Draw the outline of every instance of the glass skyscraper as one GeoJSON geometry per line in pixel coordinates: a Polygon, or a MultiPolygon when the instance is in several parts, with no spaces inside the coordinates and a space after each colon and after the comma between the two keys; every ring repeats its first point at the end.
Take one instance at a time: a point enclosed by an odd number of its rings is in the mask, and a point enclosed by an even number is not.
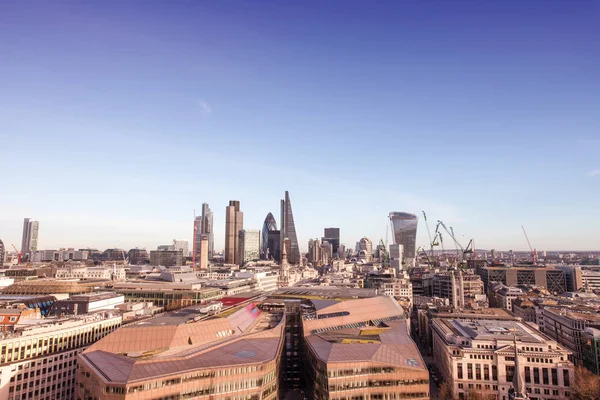
{"type": "Polygon", "coordinates": [[[267,259],[267,251],[272,258],[274,255],[274,248],[269,248],[269,231],[277,231],[277,225],[274,217],[270,212],[266,217],[262,228],[261,235],[260,254],[262,259],[267,259]]]}
{"type": "Polygon", "coordinates": [[[286,247],[287,259],[290,264],[298,264],[300,261],[300,255],[298,243],[291,205],[288,190],[285,193],[285,198],[281,200],[281,233],[280,237],[281,249],[283,252],[283,245],[284,239],[289,239],[289,248],[286,247]]]}
{"type": "Polygon", "coordinates": [[[391,212],[389,216],[391,223],[392,231],[395,244],[403,245],[404,249],[404,260],[412,262],[416,256],[416,238],[418,219],[416,215],[404,212],[391,212]]]}

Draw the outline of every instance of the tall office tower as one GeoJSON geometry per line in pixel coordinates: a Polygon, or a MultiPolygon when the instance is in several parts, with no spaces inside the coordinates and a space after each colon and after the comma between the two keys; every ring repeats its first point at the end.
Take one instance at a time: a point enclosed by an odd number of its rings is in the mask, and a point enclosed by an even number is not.
{"type": "Polygon", "coordinates": [[[260,238],[261,232],[258,230],[251,230],[243,229],[239,231],[238,245],[239,251],[239,256],[238,260],[240,265],[250,261],[257,261],[260,257],[260,238]]]}
{"type": "Polygon", "coordinates": [[[346,256],[346,249],[343,243],[338,246],[338,253],[337,251],[338,257],[338,259],[345,260],[346,256]]]}
{"type": "Polygon", "coordinates": [[[332,247],[333,253],[333,255],[338,256],[338,250],[340,243],[340,229],[338,228],[325,228],[324,231],[324,235],[322,238],[322,242],[326,241],[330,243],[332,247]]]}
{"type": "Polygon", "coordinates": [[[277,225],[272,213],[268,213],[265,219],[262,229],[261,236],[260,251],[260,255],[261,259],[268,259],[269,254],[272,258],[274,248],[269,248],[269,231],[277,231],[277,225]]]}
{"type": "Polygon", "coordinates": [[[192,264],[195,268],[197,262],[200,258],[201,238],[202,220],[202,216],[195,216],[194,223],[193,233],[192,248],[192,264]]]}
{"type": "Polygon", "coordinates": [[[324,265],[328,265],[331,261],[333,257],[333,248],[331,244],[327,241],[326,240],[321,243],[321,264],[324,265]]]}
{"type": "Polygon", "coordinates": [[[418,219],[416,215],[404,212],[391,212],[389,215],[392,227],[392,232],[394,240],[394,244],[399,244],[403,245],[404,251],[404,263],[414,267],[416,260],[416,238],[418,219]]]}
{"type": "Polygon", "coordinates": [[[321,259],[321,244],[319,239],[311,239],[308,243],[308,261],[312,263],[313,265],[317,265],[320,263],[321,259]]]}
{"type": "Polygon", "coordinates": [[[184,258],[189,256],[189,246],[188,241],[182,240],[178,240],[174,239],[173,242],[173,249],[176,250],[181,250],[184,258]]]}
{"type": "Polygon", "coordinates": [[[280,230],[273,230],[268,232],[268,255],[267,259],[272,260],[279,262],[281,261],[281,254],[280,230]]]}
{"type": "Polygon", "coordinates": [[[200,253],[200,269],[204,270],[208,269],[209,249],[209,235],[207,234],[200,234],[200,247],[199,245],[200,253]]]}
{"type": "Polygon", "coordinates": [[[367,261],[367,262],[372,260],[372,244],[371,240],[365,237],[363,237],[358,243],[358,258],[361,260],[367,261]]]}
{"type": "Polygon", "coordinates": [[[390,265],[396,272],[399,277],[402,269],[402,262],[404,250],[402,244],[390,244],[389,247],[390,265]]]}
{"type": "Polygon", "coordinates": [[[290,247],[286,249],[287,261],[291,264],[298,264],[300,260],[300,255],[292,209],[288,190],[285,193],[285,198],[281,200],[281,244],[282,242],[281,248],[283,252],[283,244],[286,238],[290,240],[288,242],[290,247]]]}
{"type": "Polygon", "coordinates": [[[23,260],[29,260],[29,253],[37,251],[38,238],[39,228],[39,222],[26,217],[24,220],[22,240],[21,255],[23,260]]]}
{"type": "Polygon", "coordinates": [[[225,262],[231,264],[238,264],[239,252],[238,239],[239,231],[243,229],[243,214],[240,210],[240,201],[231,200],[226,208],[226,218],[225,241],[225,262]]]}
{"type": "Polygon", "coordinates": [[[5,259],[5,247],[1,239],[0,241],[0,265],[1,267],[4,263],[5,259]]]}
{"type": "Polygon", "coordinates": [[[209,258],[214,256],[214,244],[213,213],[207,203],[202,203],[202,214],[201,231],[200,233],[208,235],[208,256],[209,258]]]}

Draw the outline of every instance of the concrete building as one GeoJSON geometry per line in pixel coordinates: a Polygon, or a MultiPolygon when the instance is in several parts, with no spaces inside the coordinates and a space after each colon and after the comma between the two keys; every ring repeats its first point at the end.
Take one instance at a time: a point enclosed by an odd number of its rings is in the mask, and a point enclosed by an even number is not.
{"type": "Polygon", "coordinates": [[[18,331],[0,335],[0,398],[9,400],[24,399],[49,400],[60,399],[75,400],[75,379],[77,368],[77,356],[91,344],[111,333],[121,325],[122,317],[113,311],[66,318],[49,318],[33,321],[18,331]]]}
{"type": "Polygon", "coordinates": [[[286,190],[284,199],[281,200],[281,214],[280,247],[283,253],[283,243],[287,238],[289,247],[290,248],[286,249],[288,259],[286,260],[292,265],[300,263],[300,254],[294,219],[289,194],[286,190]]]}
{"type": "Polygon", "coordinates": [[[214,228],[213,213],[207,203],[202,203],[202,219],[200,233],[208,236],[208,260],[214,256],[214,228]]]}
{"type": "Polygon", "coordinates": [[[76,315],[86,314],[103,310],[115,309],[119,305],[124,303],[124,296],[116,294],[112,292],[95,292],[95,293],[76,295],[70,297],[66,299],[59,300],[53,303],[50,313],[57,316],[76,315]]]}
{"type": "Polygon", "coordinates": [[[87,251],[83,251],[72,249],[61,249],[59,250],[47,250],[31,251],[29,260],[32,262],[49,262],[54,261],[58,262],[71,261],[85,261],[88,259],[88,255],[87,251]]]}
{"type": "Polygon", "coordinates": [[[413,214],[404,212],[392,212],[388,215],[390,219],[394,244],[398,244],[403,246],[403,253],[404,259],[402,263],[414,268],[416,261],[416,237],[418,222],[417,216],[413,214]]]}
{"type": "Polygon", "coordinates": [[[340,242],[340,228],[324,228],[324,234],[321,241],[324,242],[326,241],[330,243],[332,247],[332,257],[340,258],[339,250],[340,242]]]}
{"type": "Polygon", "coordinates": [[[592,328],[585,328],[583,335],[583,366],[595,374],[600,375],[600,329],[592,328]]]}
{"type": "Polygon", "coordinates": [[[522,322],[460,319],[434,319],[432,322],[434,363],[442,373],[444,380],[448,382],[459,399],[465,399],[469,393],[477,393],[492,396],[499,400],[507,400],[512,397],[511,392],[523,392],[522,398],[527,396],[531,399],[545,400],[569,398],[574,380],[574,366],[568,359],[570,352],[554,341],[548,339],[537,331],[534,327],[522,322]]]}
{"type": "Polygon", "coordinates": [[[558,307],[543,307],[542,314],[543,321],[540,325],[540,330],[545,334],[567,348],[572,352],[572,360],[577,365],[584,365],[584,333],[585,329],[590,328],[600,329],[600,314],[593,311],[586,311],[576,308],[569,309],[558,307]]]}
{"type": "Polygon", "coordinates": [[[321,255],[320,264],[323,265],[329,265],[333,259],[334,255],[333,248],[332,244],[327,241],[323,241],[320,246],[321,250],[320,251],[320,257],[321,255]]]}
{"type": "Polygon", "coordinates": [[[478,275],[460,271],[456,273],[447,272],[434,274],[432,278],[432,293],[433,297],[448,298],[453,304],[454,300],[454,293],[458,294],[462,293],[462,299],[457,299],[457,303],[463,302],[463,309],[467,299],[474,298],[478,295],[484,295],[483,283],[478,275]],[[458,288],[455,286],[461,286],[458,288]]]}
{"type": "Polygon", "coordinates": [[[513,310],[513,301],[519,298],[525,294],[521,288],[517,287],[507,286],[499,282],[497,282],[493,284],[492,283],[488,291],[489,302],[491,307],[496,307],[505,309],[511,311],[513,310]]]}
{"type": "Polygon", "coordinates": [[[176,313],[168,313],[140,323],[129,324],[96,343],[79,356],[79,367],[76,392],[78,398],[141,399],[155,398],[170,399],[189,399],[203,397],[219,399],[259,399],[274,400],[279,396],[280,359],[284,344],[282,313],[263,312],[253,303],[249,303],[230,315],[202,320],[201,306],[184,309],[176,313]]]}
{"type": "Polygon", "coordinates": [[[507,286],[528,285],[542,287],[550,292],[559,294],[567,292],[566,275],[564,271],[553,267],[541,267],[519,266],[508,267],[502,266],[485,266],[477,269],[477,273],[481,276],[485,288],[487,289],[492,282],[500,282],[507,286]]]}
{"type": "Polygon", "coordinates": [[[127,257],[130,265],[141,265],[149,263],[150,258],[148,253],[146,249],[141,249],[135,248],[137,249],[130,249],[127,254],[127,257]]]}
{"type": "Polygon", "coordinates": [[[125,303],[151,302],[158,307],[164,307],[165,310],[172,310],[185,307],[204,304],[221,299],[223,296],[223,291],[218,288],[210,287],[205,288],[200,284],[169,282],[127,282],[123,283],[114,283],[112,290],[117,293],[124,296],[125,303]]]}
{"type": "Polygon", "coordinates": [[[183,266],[183,255],[182,251],[170,250],[157,250],[150,252],[150,264],[156,266],[163,266],[167,267],[172,266],[183,266]]]}
{"type": "Polygon", "coordinates": [[[6,250],[3,242],[0,239],[0,267],[5,263],[6,257],[6,250]]]}
{"type": "Polygon", "coordinates": [[[371,240],[365,237],[362,237],[358,243],[358,259],[366,262],[370,262],[372,259],[373,252],[372,248],[372,244],[371,240]]]}
{"type": "Polygon", "coordinates": [[[308,261],[314,265],[319,265],[321,262],[321,243],[319,239],[310,239],[308,243],[308,261]]]}
{"type": "Polygon", "coordinates": [[[225,262],[229,264],[239,264],[239,246],[238,242],[239,236],[239,231],[243,229],[243,212],[240,211],[240,202],[232,200],[226,208],[225,246],[225,262]]]}
{"type": "Polygon", "coordinates": [[[210,238],[208,234],[200,234],[200,244],[199,251],[200,263],[199,267],[202,271],[208,269],[209,261],[209,256],[210,252],[209,248],[210,244],[209,240],[210,238]]]}
{"type": "Polygon", "coordinates": [[[173,242],[173,249],[176,251],[180,250],[181,251],[184,258],[188,257],[190,253],[189,250],[189,246],[188,241],[184,240],[178,240],[174,239],[173,242]]]}
{"type": "Polygon", "coordinates": [[[21,252],[22,260],[26,261],[30,260],[29,254],[38,250],[39,221],[32,220],[29,218],[25,218],[24,220],[22,236],[21,252]]]}
{"type": "Polygon", "coordinates": [[[250,261],[256,261],[260,259],[260,236],[261,232],[258,230],[253,230],[243,229],[239,231],[238,244],[239,254],[238,259],[240,266],[250,261]]]}

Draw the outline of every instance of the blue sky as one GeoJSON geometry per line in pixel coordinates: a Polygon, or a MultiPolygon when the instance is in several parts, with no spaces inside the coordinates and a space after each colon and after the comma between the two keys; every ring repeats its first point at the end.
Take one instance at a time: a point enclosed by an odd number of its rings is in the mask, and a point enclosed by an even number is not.
{"type": "MultiPolygon", "coordinates": [[[[466,242],[473,237],[478,248],[527,249],[520,226],[524,224],[537,250],[599,249],[600,219],[600,117],[600,8],[595,1],[397,1],[207,2],[98,2],[4,2],[0,7],[0,157],[3,172],[0,199],[0,240],[19,245],[23,217],[40,219],[40,247],[154,247],[176,238],[191,239],[193,210],[208,202],[215,213],[216,248],[223,247],[225,205],[231,199],[240,199],[247,229],[259,229],[268,211],[279,219],[279,198],[289,189],[301,248],[327,226],[341,227],[342,242],[351,247],[363,235],[377,241],[384,236],[389,211],[427,212],[430,220],[444,219],[466,242]]],[[[426,231],[421,223],[418,243],[427,244],[426,231]]]]}

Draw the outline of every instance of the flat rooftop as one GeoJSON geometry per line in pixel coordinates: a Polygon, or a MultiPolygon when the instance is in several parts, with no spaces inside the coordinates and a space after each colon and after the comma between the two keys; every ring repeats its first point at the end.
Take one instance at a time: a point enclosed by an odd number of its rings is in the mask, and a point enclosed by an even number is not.
{"type": "Polygon", "coordinates": [[[364,298],[376,297],[377,295],[375,289],[363,289],[340,287],[290,287],[279,289],[270,296],[274,297],[281,296],[305,298],[310,298],[311,296],[320,297],[331,299],[341,299],[364,298]]]}

